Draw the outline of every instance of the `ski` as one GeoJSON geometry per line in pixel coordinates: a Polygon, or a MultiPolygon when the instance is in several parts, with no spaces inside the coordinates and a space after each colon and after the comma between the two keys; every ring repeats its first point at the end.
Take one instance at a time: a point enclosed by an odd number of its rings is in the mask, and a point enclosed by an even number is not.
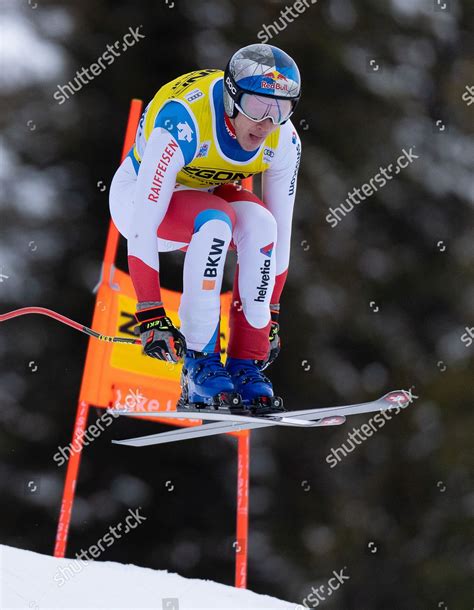
{"type": "MultiPolygon", "coordinates": [[[[271,421],[259,422],[253,423],[225,422],[220,422],[200,425],[187,428],[122,440],[113,440],[112,443],[115,444],[139,447],[160,444],[210,436],[231,432],[237,432],[248,429],[252,429],[268,427],[275,424],[271,421]]],[[[345,418],[339,417],[337,418],[324,418],[318,421],[313,422],[313,427],[321,426],[338,425],[344,422],[345,418]]]]}
{"type": "MultiPolygon", "coordinates": [[[[313,420],[302,418],[292,417],[292,412],[276,413],[260,416],[234,414],[217,410],[212,411],[195,409],[195,411],[160,411],[146,413],[147,417],[152,417],[160,419],[177,419],[215,421],[231,421],[239,423],[254,423],[259,422],[266,423],[270,420],[274,425],[312,427],[317,425],[313,420]]],[[[116,415],[121,415],[135,417],[139,417],[144,413],[125,410],[121,410],[113,409],[112,412],[116,415]]],[[[344,417],[339,423],[344,423],[345,419],[344,417]]]]}
{"type": "MultiPolygon", "coordinates": [[[[346,416],[406,407],[414,401],[411,391],[398,390],[389,392],[380,398],[370,402],[333,407],[286,412],[285,418],[300,417],[312,421],[313,426],[338,425],[344,421],[346,416]]],[[[219,421],[215,423],[205,424],[189,428],[122,440],[113,440],[112,443],[130,446],[146,446],[204,437],[235,431],[239,431],[274,426],[276,422],[268,415],[256,421],[253,416],[251,422],[231,421],[219,421]]],[[[163,413],[155,412],[156,416],[161,417],[163,413]]],[[[166,412],[170,413],[169,417],[177,415],[173,412],[166,412]]],[[[237,419],[239,415],[232,416],[237,419]]],[[[205,419],[202,415],[199,419],[205,419]]]]}

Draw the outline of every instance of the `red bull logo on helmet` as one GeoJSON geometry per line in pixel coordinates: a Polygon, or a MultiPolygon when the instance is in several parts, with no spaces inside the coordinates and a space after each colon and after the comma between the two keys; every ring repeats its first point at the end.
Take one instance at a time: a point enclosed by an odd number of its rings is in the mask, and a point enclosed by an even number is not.
{"type": "Polygon", "coordinates": [[[287,84],[288,78],[280,72],[276,70],[266,72],[263,76],[263,79],[261,85],[262,89],[270,89],[277,90],[288,91],[288,86],[287,84]],[[269,83],[266,79],[272,79],[269,83]]]}
{"type": "Polygon", "coordinates": [[[288,81],[287,77],[280,72],[276,70],[272,71],[269,71],[262,76],[271,78],[275,80],[281,80],[288,81]]]}

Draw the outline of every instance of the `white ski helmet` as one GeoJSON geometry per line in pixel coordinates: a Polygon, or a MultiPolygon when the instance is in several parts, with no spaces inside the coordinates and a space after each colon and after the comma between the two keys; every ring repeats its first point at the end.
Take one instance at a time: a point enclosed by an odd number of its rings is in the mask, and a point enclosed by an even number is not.
{"type": "Polygon", "coordinates": [[[294,111],[301,95],[301,79],[297,65],[289,55],[277,47],[266,44],[252,44],[238,50],[230,59],[224,72],[224,108],[229,117],[234,118],[238,113],[242,97],[245,93],[261,97],[277,100],[291,100],[290,112],[280,120],[278,124],[283,124],[294,111]]]}

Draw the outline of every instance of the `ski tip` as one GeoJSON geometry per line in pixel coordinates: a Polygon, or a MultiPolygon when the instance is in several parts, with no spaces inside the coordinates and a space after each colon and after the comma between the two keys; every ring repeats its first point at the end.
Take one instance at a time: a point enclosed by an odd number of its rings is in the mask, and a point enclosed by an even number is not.
{"type": "Polygon", "coordinates": [[[330,416],[322,419],[319,425],[324,426],[340,425],[345,423],[346,421],[346,417],[344,416],[330,416]]]}
{"type": "Polygon", "coordinates": [[[396,391],[391,391],[386,394],[382,396],[380,400],[386,403],[388,408],[395,408],[399,407],[404,408],[411,404],[413,400],[413,396],[411,391],[407,390],[394,390],[396,391]]]}

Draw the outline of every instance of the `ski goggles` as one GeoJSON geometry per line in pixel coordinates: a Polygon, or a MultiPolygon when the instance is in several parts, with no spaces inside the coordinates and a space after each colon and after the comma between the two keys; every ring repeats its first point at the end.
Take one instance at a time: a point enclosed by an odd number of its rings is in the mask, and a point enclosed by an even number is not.
{"type": "Polygon", "coordinates": [[[287,121],[293,112],[295,105],[293,101],[288,99],[280,99],[246,93],[243,93],[239,102],[239,104],[235,103],[238,110],[248,118],[256,123],[264,120],[270,118],[275,125],[280,125],[287,121]]]}

